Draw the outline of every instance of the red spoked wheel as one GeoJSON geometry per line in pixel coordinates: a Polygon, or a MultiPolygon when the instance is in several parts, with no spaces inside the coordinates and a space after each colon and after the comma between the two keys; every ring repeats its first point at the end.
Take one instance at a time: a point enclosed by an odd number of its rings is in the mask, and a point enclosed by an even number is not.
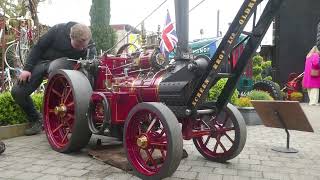
{"type": "Polygon", "coordinates": [[[208,115],[200,117],[194,128],[196,130],[209,132],[208,134],[201,137],[193,138],[193,141],[196,147],[200,154],[209,160],[219,162],[224,162],[237,156],[241,152],[245,145],[247,132],[246,131],[246,125],[244,120],[240,112],[232,105],[228,104],[222,112],[217,116],[208,116],[208,115]]]}
{"type": "Polygon", "coordinates": [[[91,132],[89,129],[86,114],[89,104],[92,92],[91,86],[85,75],[78,71],[68,70],[59,70],[49,75],[50,77],[47,87],[45,91],[44,100],[44,126],[49,143],[53,149],[59,152],[67,153],[77,151],[86,146],[91,136],[91,132]]]}
{"type": "Polygon", "coordinates": [[[160,103],[151,102],[153,103],[141,103],[135,106],[130,112],[126,120],[125,124],[124,143],[129,163],[136,175],[143,179],[161,179],[169,176],[173,174],[179,165],[182,157],[183,147],[183,142],[181,130],[181,127],[172,111],[166,106],[160,103]]]}

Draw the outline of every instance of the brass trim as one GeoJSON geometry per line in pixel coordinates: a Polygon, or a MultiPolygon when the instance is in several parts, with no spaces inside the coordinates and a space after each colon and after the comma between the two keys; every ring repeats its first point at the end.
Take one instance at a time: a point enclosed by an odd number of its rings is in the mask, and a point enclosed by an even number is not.
{"type": "Polygon", "coordinates": [[[55,107],[54,110],[55,115],[57,116],[64,117],[65,116],[67,111],[67,107],[63,104],[59,104],[61,105],[55,107]]]}
{"type": "Polygon", "coordinates": [[[138,146],[144,149],[145,148],[148,146],[148,140],[146,136],[144,135],[140,136],[142,137],[137,138],[137,141],[136,142],[138,146]]]}

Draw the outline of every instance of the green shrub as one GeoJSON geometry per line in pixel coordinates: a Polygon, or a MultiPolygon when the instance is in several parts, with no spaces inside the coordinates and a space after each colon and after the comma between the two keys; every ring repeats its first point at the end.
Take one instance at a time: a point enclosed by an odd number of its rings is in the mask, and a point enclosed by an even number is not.
{"type": "Polygon", "coordinates": [[[303,97],[303,94],[300,92],[294,92],[290,94],[290,100],[293,101],[302,101],[303,97]]]}
{"type": "Polygon", "coordinates": [[[272,61],[270,60],[268,60],[266,61],[267,67],[271,67],[272,65],[272,61]]]}
{"type": "Polygon", "coordinates": [[[254,66],[252,69],[253,76],[257,76],[261,74],[262,70],[263,69],[259,66],[254,66]]]}
{"type": "Polygon", "coordinates": [[[0,125],[17,124],[26,122],[26,117],[24,113],[22,111],[20,107],[16,104],[15,103],[10,93],[11,92],[5,92],[1,94],[0,95],[0,125]]]}
{"type": "Polygon", "coordinates": [[[257,66],[261,66],[261,65],[263,62],[263,57],[259,55],[257,55],[253,57],[252,60],[253,67],[257,66]]]}
{"type": "Polygon", "coordinates": [[[270,76],[268,76],[262,79],[265,80],[272,81],[272,77],[270,76]]]}
{"type": "Polygon", "coordinates": [[[250,103],[251,99],[248,97],[241,97],[236,101],[235,105],[239,107],[252,107],[253,106],[251,102],[250,103]]]}
{"type": "Polygon", "coordinates": [[[286,101],[288,97],[287,98],[287,93],[283,91],[281,91],[282,98],[283,96],[285,99],[286,101]]]}
{"type": "Polygon", "coordinates": [[[256,90],[252,90],[254,91],[249,92],[247,96],[248,97],[252,100],[274,100],[270,95],[268,92],[256,90]]]}
{"type": "Polygon", "coordinates": [[[272,63],[269,59],[269,61],[266,61],[261,64],[261,68],[264,69],[271,68],[272,63]]]}
{"type": "Polygon", "coordinates": [[[33,101],[37,110],[40,111],[42,111],[43,101],[43,93],[34,93],[32,96],[33,101]]]}
{"type": "Polygon", "coordinates": [[[243,97],[241,97],[236,101],[235,105],[239,107],[253,107],[251,100],[274,100],[270,95],[268,92],[256,90],[252,90],[243,97]]]}
{"type": "MultiPolygon", "coordinates": [[[[220,94],[228,79],[226,78],[222,78],[224,79],[220,79],[209,91],[209,93],[208,100],[211,101],[216,101],[218,98],[220,94]]],[[[231,103],[234,104],[235,104],[235,103],[238,98],[239,94],[238,90],[235,90],[231,98],[231,103]]]]}
{"type": "Polygon", "coordinates": [[[253,65],[252,69],[253,79],[255,81],[259,81],[263,79],[272,81],[272,77],[270,76],[272,67],[272,62],[270,60],[266,61],[264,61],[263,57],[259,56],[261,55],[257,55],[253,57],[253,65]]]}
{"type": "Polygon", "coordinates": [[[257,81],[255,82],[260,81],[263,79],[261,74],[260,74],[256,76],[255,75],[254,80],[257,81]]]}
{"type": "MultiPolygon", "coordinates": [[[[0,94],[0,126],[7,125],[17,124],[21,123],[25,123],[27,119],[26,115],[22,110],[14,101],[12,97],[10,92],[5,92],[0,94]]],[[[39,110],[40,110],[42,106],[42,100],[43,94],[33,94],[32,97],[33,100],[38,111],[39,110]]]]}

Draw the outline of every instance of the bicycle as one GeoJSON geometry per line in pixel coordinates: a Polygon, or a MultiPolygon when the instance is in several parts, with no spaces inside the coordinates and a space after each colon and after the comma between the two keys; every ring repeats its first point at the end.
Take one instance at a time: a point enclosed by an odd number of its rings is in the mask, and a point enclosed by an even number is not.
{"type": "Polygon", "coordinates": [[[0,88],[0,92],[8,91],[12,89],[13,85],[12,79],[11,77],[10,70],[7,68],[5,68],[5,70],[0,72],[0,76],[1,78],[3,74],[4,78],[4,82],[1,82],[0,84],[1,84],[0,88]]]}
{"type": "MultiPolygon", "coordinates": [[[[5,51],[4,60],[6,66],[2,72],[1,75],[3,74],[4,76],[3,82],[1,82],[2,86],[0,88],[0,92],[6,91],[10,91],[12,89],[13,85],[13,79],[19,75],[22,70],[24,64],[30,48],[31,42],[33,42],[33,33],[31,28],[29,28],[31,23],[27,23],[28,19],[20,18],[11,18],[9,17],[6,21],[5,26],[10,30],[12,30],[15,34],[15,39],[12,41],[6,43],[7,47],[5,51]],[[18,20],[20,23],[20,30],[16,28],[14,28],[9,24],[11,19],[12,20],[18,20]]],[[[1,34],[0,38],[5,32],[5,27],[1,29],[1,34]]]]}
{"type": "Polygon", "coordinates": [[[33,38],[33,32],[31,27],[32,21],[33,20],[22,18],[9,18],[6,23],[9,29],[13,31],[15,34],[15,38],[13,41],[6,43],[8,46],[5,52],[4,60],[6,65],[10,70],[14,70],[14,68],[22,68],[25,63],[31,44],[32,46],[33,38]],[[11,20],[18,20],[20,24],[18,29],[14,28],[9,24],[11,20]]]}

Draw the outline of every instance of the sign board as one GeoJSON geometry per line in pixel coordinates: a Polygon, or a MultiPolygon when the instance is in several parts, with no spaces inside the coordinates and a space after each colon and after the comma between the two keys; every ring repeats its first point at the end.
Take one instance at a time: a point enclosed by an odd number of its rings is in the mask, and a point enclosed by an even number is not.
{"type": "Polygon", "coordinates": [[[278,118],[279,118],[278,115],[279,115],[282,120],[285,124],[287,129],[292,130],[304,131],[309,132],[314,132],[314,131],[307,118],[298,101],[261,101],[253,100],[251,101],[261,119],[262,119],[264,125],[268,127],[280,128],[284,128],[278,118]],[[279,113],[276,116],[275,112],[279,113]]]}

